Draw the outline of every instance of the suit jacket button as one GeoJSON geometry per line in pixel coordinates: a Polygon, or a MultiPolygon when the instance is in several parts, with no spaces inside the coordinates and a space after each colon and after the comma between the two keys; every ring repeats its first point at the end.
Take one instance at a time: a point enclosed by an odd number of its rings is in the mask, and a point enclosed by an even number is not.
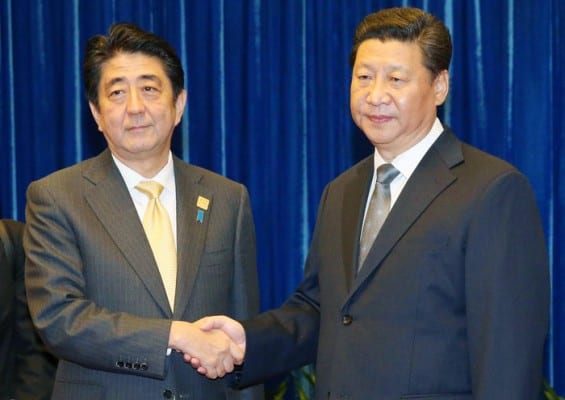
{"type": "Polygon", "coordinates": [[[350,315],[344,315],[342,318],[342,324],[345,326],[347,326],[351,324],[353,320],[352,316],[350,315]]]}
{"type": "Polygon", "coordinates": [[[140,365],[140,370],[145,371],[148,369],[148,364],[144,362],[143,361],[140,365]]]}
{"type": "Polygon", "coordinates": [[[120,360],[116,362],[116,366],[120,368],[123,368],[124,366],[124,362],[121,360],[120,360]]]}
{"type": "Polygon", "coordinates": [[[125,368],[131,369],[132,367],[132,363],[128,361],[129,362],[126,362],[125,366],[127,367],[125,368]]]}
{"type": "Polygon", "coordinates": [[[163,398],[168,399],[172,399],[173,397],[173,392],[171,390],[167,389],[163,391],[163,398]]]}

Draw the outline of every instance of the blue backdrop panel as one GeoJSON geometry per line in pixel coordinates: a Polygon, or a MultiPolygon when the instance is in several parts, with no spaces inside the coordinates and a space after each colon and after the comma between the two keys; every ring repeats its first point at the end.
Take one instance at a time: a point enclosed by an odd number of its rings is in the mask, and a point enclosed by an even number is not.
{"type": "Polygon", "coordinates": [[[367,0],[269,0],[206,0],[98,0],[1,0],[0,5],[0,178],[0,216],[23,220],[26,188],[30,181],[94,155],[104,147],[104,141],[93,122],[82,88],[81,67],[86,39],[106,30],[115,21],[131,21],[168,39],[176,48],[185,66],[188,94],[188,108],[174,138],[174,152],[185,160],[203,166],[245,183],[249,187],[257,228],[262,309],[277,306],[287,297],[300,279],[321,192],[327,182],[372,150],[351,119],[348,106],[350,71],[348,59],[354,29],[363,16],[382,7],[412,5],[427,9],[447,22],[454,40],[450,95],[440,114],[461,138],[516,165],[529,177],[534,187],[545,226],[552,271],[552,323],[547,346],[547,377],[561,393],[565,393],[565,275],[563,214],[565,207],[565,157],[565,129],[563,123],[565,2],[558,0],[533,1],[527,0],[423,0],[419,1],[367,0]]]}

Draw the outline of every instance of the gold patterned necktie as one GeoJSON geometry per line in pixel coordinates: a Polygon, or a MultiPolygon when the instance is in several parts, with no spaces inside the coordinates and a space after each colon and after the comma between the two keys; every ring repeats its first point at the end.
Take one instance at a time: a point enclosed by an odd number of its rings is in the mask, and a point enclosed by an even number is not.
{"type": "Polygon", "coordinates": [[[159,199],[164,186],[154,181],[142,181],[136,187],[136,189],[148,196],[149,200],[143,219],[143,226],[155,258],[164,285],[171,309],[174,310],[174,304],[177,270],[177,263],[176,248],[169,216],[166,210],[159,199]]]}
{"type": "Polygon", "coordinates": [[[370,201],[362,232],[359,251],[358,266],[358,271],[360,270],[371,247],[376,238],[379,231],[387,217],[390,210],[390,184],[400,172],[391,164],[383,164],[377,168],[376,184],[372,195],[370,201]]]}

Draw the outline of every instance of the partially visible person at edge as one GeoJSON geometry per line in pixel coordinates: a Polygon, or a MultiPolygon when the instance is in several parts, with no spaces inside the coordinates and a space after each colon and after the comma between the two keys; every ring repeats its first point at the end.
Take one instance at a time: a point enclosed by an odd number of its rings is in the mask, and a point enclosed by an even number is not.
{"type": "Polygon", "coordinates": [[[24,224],[18,221],[3,218],[0,222],[0,394],[0,400],[50,400],[57,362],[55,357],[47,352],[34,327],[29,314],[24,284],[24,263],[25,259],[22,243],[24,224]]]}
{"type": "Polygon", "coordinates": [[[206,314],[224,313],[235,318],[247,318],[258,312],[258,288],[254,226],[248,193],[243,185],[178,159],[170,151],[172,134],[183,114],[187,97],[184,87],[184,72],[174,49],[164,39],[130,24],[120,23],[110,27],[108,36],[95,35],[87,43],[83,71],[87,96],[92,114],[109,147],[100,155],[31,183],[27,192],[25,245],[26,255],[26,283],[31,314],[38,331],[51,351],[60,358],[53,394],[54,399],[259,399],[263,397],[262,386],[240,391],[231,389],[223,379],[210,379],[200,375],[183,361],[183,353],[202,358],[211,378],[230,373],[243,354],[223,332],[202,332],[194,321],[206,314]],[[146,223],[146,209],[159,215],[155,221],[168,225],[153,242],[152,229],[146,223]],[[163,252],[157,250],[167,237],[172,248],[163,252]],[[158,188],[153,201],[147,193],[152,190],[143,185],[158,188]],[[161,257],[173,254],[165,263],[161,257]]]}
{"type": "MultiPolygon", "coordinates": [[[[460,141],[437,117],[437,109],[447,98],[452,44],[447,27],[435,17],[416,8],[390,8],[368,15],[356,29],[351,56],[352,71],[350,107],[353,119],[375,148],[374,154],[358,163],[328,184],[321,198],[317,220],[302,282],[284,305],[240,324],[225,317],[208,318],[203,327],[224,329],[245,351],[244,365],[238,376],[241,387],[302,365],[316,362],[316,399],[417,399],[532,400],[541,396],[544,343],[548,328],[549,296],[549,267],[543,229],[533,191],[525,176],[508,163],[460,141]],[[359,256],[363,226],[369,219],[369,200],[376,185],[375,172],[383,163],[399,172],[389,185],[391,210],[363,261],[359,256]]],[[[186,356],[202,374],[208,370],[186,356]]]]}

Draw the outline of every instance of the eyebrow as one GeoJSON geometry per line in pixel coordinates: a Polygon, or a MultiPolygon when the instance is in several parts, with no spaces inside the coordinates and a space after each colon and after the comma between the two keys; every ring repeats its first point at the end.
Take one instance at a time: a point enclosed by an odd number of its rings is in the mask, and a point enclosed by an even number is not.
{"type": "Polygon", "coordinates": [[[143,74],[145,75],[141,75],[140,77],[136,79],[136,81],[140,81],[147,80],[155,82],[161,84],[162,82],[162,81],[157,75],[151,74],[143,74]]]}
{"type": "MultiPolygon", "coordinates": [[[[385,66],[381,69],[383,69],[388,72],[401,71],[405,72],[409,72],[411,70],[401,65],[391,65],[389,66],[385,66]]],[[[371,70],[380,69],[378,68],[374,68],[376,67],[372,64],[368,63],[360,63],[357,68],[366,68],[371,70]]]]}
{"type": "Polygon", "coordinates": [[[110,89],[113,85],[117,84],[125,80],[125,78],[123,77],[115,77],[117,78],[113,78],[104,85],[104,89],[106,90],[110,89]]]}
{"type": "MultiPolygon", "coordinates": [[[[162,83],[162,81],[157,75],[151,74],[144,74],[136,78],[136,82],[143,81],[151,81],[160,84],[162,83]]],[[[113,85],[118,84],[126,80],[124,76],[120,76],[118,77],[112,78],[111,80],[104,85],[104,89],[106,90],[110,89],[113,85]]]]}

